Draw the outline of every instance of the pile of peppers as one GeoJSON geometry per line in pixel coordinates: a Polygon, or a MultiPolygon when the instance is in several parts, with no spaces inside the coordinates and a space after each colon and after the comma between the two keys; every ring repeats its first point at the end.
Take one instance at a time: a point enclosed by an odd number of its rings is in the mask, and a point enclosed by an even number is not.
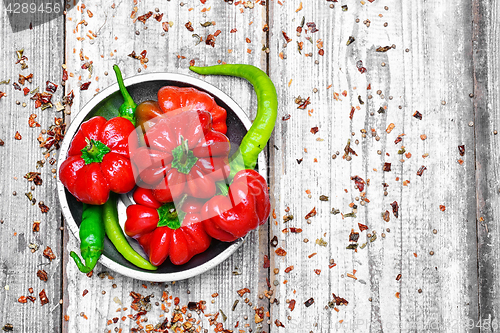
{"type": "Polygon", "coordinates": [[[194,256],[207,250],[213,238],[225,242],[231,242],[246,235],[250,231],[265,223],[271,212],[267,182],[255,169],[258,155],[267,144],[275,124],[277,112],[276,89],[267,75],[258,68],[248,65],[218,65],[207,67],[189,67],[192,71],[204,75],[227,75],[245,78],[254,86],[258,100],[257,116],[236,153],[229,158],[231,147],[227,137],[226,112],[210,95],[192,88],[164,87],[158,91],[158,101],[144,101],[137,106],[126,90],[118,66],[114,68],[125,102],[120,108],[119,116],[108,121],[101,117],[95,117],[82,124],[71,145],[67,159],[60,167],[60,179],[71,194],[84,204],[82,222],[80,226],[81,251],[85,266],[75,252],[70,253],[81,271],[87,273],[92,270],[102,252],[104,233],[108,236],[120,253],[129,261],[141,268],[153,270],[168,258],[175,265],[185,264],[194,256]],[[127,193],[137,185],[133,195],[135,204],[128,207],[124,233],[137,240],[148,256],[149,262],[131,248],[118,222],[115,193],[127,193]],[[144,135],[133,139],[136,123],[144,135]]]}

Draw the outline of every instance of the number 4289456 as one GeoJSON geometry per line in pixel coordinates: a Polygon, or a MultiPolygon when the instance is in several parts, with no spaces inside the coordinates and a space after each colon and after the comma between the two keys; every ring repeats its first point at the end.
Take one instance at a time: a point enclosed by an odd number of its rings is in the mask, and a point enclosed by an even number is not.
{"type": "Polygon", "coordinates": [[[6,9],[7,13],[12,14],[16,14],[39,13],[49,13],[47,14],[55,13],[57,14],[61,12],[62,7],[61,3],[57,2],[51,3],[52,2],[43,3],[45,2],[39,3],[33,3],[22,2],[20,3],[8,3],[6,9]]]}

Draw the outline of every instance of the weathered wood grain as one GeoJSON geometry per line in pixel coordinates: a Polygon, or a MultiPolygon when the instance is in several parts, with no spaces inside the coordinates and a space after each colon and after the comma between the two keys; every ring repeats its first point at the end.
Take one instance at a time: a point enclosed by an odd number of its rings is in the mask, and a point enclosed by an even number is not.
{"type": "MultiPolygon", "coordinates": [[[[33,82],[24,84],[30,89],[40,88],[40,92],[44,91],[47,79],[60,85],[62,71],[61,65],[64,52],[64,44],[54,36],[63,35],[63,16],[33,28],[13,33],[2,4],[0,4],[0,38],[2,45],[0,52],[0,81],[11,79],[10,83],[0,85],[0,90],[8,95],[0,99],[1,120],[0,137],[5,143],[0,149],[0,173],[2,177],[0,184],[0,197],[2,201],[0,208],[0,288],[0,328],[9,322],[17,332],[56,332],[60,330],[61,269],[62,239],[60,211],[55,190],[56,183],[48,163],[42,168],[36,169],[37,161],[44,159],[43,150],[38,147],[37,137],[42,129],[47,129],[60,114],[53,108],[43,111],[34,108],[34,101],[20,91],[14,90],[13,83],[18,81],[19,74],[26,76],[33,72],[33,82]],[[22,177],[29,172],[40,172],[44,184],[31,190],[32,184],[22,177]],[[23,49],[29,67],[21,71],[21,64],[16,64],[16,50],[23,49]],[[51,262],[43,256],[42,252],[47,246],[51,247],[57,258],[51,262]],[[29,128],[28,121],[30,114],[36,114],[41,127],[37,128],[29,128]],[[49,300],[49,304],[42,306],[38,294],[44,289],[49,300]],[[48,273],[48,282],[42,282],[35,274],[42,269],[48,273]],[[35,297],[36,301],[22,304],[17,301],[22,295],[35,297]],[[37,205],[42,200],[51,210],[43,215],[37,205]],[[24,194],[30,191],[38,202],[33,206],[24,194]],[[34,233],[31,226],[35,220],[40,221],[40,232],[34,233]],[[33,254],[28,246],[32,243],[39,245],[38,250],[33,254]],[[17,130],[23,138],[19,141],[14,139],[17,130]],[[33,288],[33,295],[28,292],[28,288],[33,288]]],[[[63,90],[60,86],[53,98],[54,102],[60,100],[63,90]]]]}
{"type": "MultiPolygon", "coordinates": [[[[93,13],[92,19],[75,8],[68,13],[66,23],[67,66],[76,76],[68,82],[67,91],[74,89],[77,95],[72,110],[73,115],[91,98],[96,88],[103,88],[115,82],[111,66],[117,62],[121,67],[125,77],[135,76],[140,68],[142,73],[165,72],[180,73],[197,76],[188,71],[189,61],[194,59],[199,66],[216,64],[218,60],[230,63],[250,63],[265,69],[265,54],[262,49],[266,36],[262,30],[266,16],[266,6],[257,5],[252,9],[239,10],[244,7],[208,0],[205,7],[210,9],[203,13],[201,2],[187,1],[183,7],[176,1],[154,4],[138,3],[138,16],[159,8],[159,12],[164,14],[162,22],[172,21],[173,25],[164,34],[161,25],[151,17],[145,25],[138,21],[133,23],[130,15],[134,6],[132,1],[117,2],[114,9],[109,5],[100,6],[87,4],[87,9],[93,13]],[[82,82],[87,82],[88,71],[78,69],[82,64],[78,53],[81,48],[93,63],[93,74],[89,91],[78,94],[77,79],[82,74],[82,82]],[[197,34],[205,40],[208,34],[212,34],[221,29],[213,48],[203,42],[197,45],[193,34],[197,34]],[[126,56],[134,51],[138,54],[147,49],[147,69],[140,65],[139,61],[126,56]],[[74,34],[75,25],[83,18],[89,23],[74,34]],[[89,29],[99,34],[92,42],[85,35],[89,29]],[[204,28],[200,24],[209,21],[215,21],[216,25],[204,28]],[[184,26],[190,20],[195,31],[191,32],[184,26]],[[237,33],[228,33],[233,28],[237,29],[237,33]],[[85,37],[84,41],[78,41],[76,37],[85,37]],[[102,75],[105,71],[109,72],[108,76],[102,75]]],[[[108,326],[107,320],[134,313],[130,308],[131,298],[128,293],[135,291],[144,294],[154,294],[153,305],[161,295],[163,290],[167,290],[174,297],[179,297],[181,305],[191,301],[206,300],[208,312],[215,313],[221,308],[228,318],[224,326],[232,329],[239,320],[239,327],[244,329],[248,322],[255,331],[253,306],[267,306],[268,299],[259,300],[257,296],[266,288],[265,279],[268,270],[262,268],[262,258],[267,252],[267,226],[260,231],[252,233],[245,244],[227,261],[203,275],[184,281],[153,286],[146,282],[135,280],[110,272],[114,279],[99,279],[96,274],[107,269],[99,265],[91,279],[78,272],[74,264],[68,260],[67,254],[70,250],[77,249],[78,243],[74,236],[66,233],[64,245],[65,262],[64,286],[65,304],[64,315],[69,315],[69,321],[63,321],[63,332],[91,331],[98,332],[119,327],[126,331],[137,325],[128,319],[108,326]],[[241,299],[235,291],[248,286],[252,292],[241,299]],[[230,309],[236,299],[240,301],[233,313],[230,309]],[[116,313],[116,308],[128,307],[128,311],[116,313]],[[250,299],[251,307],[243,301],[246,296],[250,299]],[[123,306],[112,301],[116,297],[122,302],[123,306]],[[86,288],[90,292],[85,296],[81,296],[86,288]],[[212,293],[218,293],[219,297],[211,298],[212,293]],[[233,275],[232,271],[238,271],[242,275],[233,275]],[[79,316],[83,312],[89,320],[79,316]],[[143,289],[142,284],[149,288],[143,289]]],[[[256,100],[251,86],[242,80],[233,78],[206,77],[205,79],[227,93],[253,117],[256,109],[256,100]]],[[[163,321],[160,308],[153,306],[153,311],[148,314],[148,323],[155,324],[163,321]]],[[[205,328],[209,328],[205,319],[205,328]]]]}
{"type": "Polygon", "coordinates": [[[280,112],[274,138],[275,149],[271,155],[271,186],[277,218],[270,237],[277,236],[280,244],[288,253],[285,257],[273,255],[271,269],[278,268],[276,294],[280,305],[271,305],[271,320],[279,319],[289,332],[320,332],[477,331],[466,324],[478,318],[475,216],[474,128],[467,125],[475,117],[469,93],[473,91],[471,52],[471,10],[469,2],[412,2],[382,1],[347,4],[348,10],[343,11],[340,3],[287,1],[281,5],[275,1],[271,3],[270,72],[280,94],[280,112]],[[347,251],[351,229],[359,233],[358,222],[367,225],[369,229],[360,233],[359,245],[367,243],[365,248],[347,251]],[[356,175],[371,183],[364,189],[370,202],[363,205],[351,178],[356,175]],[[333,293],[349,301],[348,306],[338,306],[339,313],[326,307],[333,293]],[[295,32],[304,16],[306,22],[314,22],[319,32],[306,34],[306,24],[299,38],[295,32]],[[344,148],[349,139],[358,156],[352,156],[352,161],[343,160],[344,148]],[[333,206],[344,214],[352,212],[351,203],[357,205],[356,219],[330,214],[333,206]],[[297,109],[294,99],[299,96],[312,99],[306,110],[297,109]],[[302,234],[283,234],[282,229],[293,226],[303,228],[302,234]],[[395,201],[400,205],[399,217],[395,218],[390,204],[395,201]],[[361,74],[356,67],[357,60],[362,60],[368,72],[361,74]],[[305,217],[315,206],[318,214],[307,223],[305,217]],[[318,54],[318,38],[324,42],[324,57],[318,54]],[[297,304],[293,312],[288,308],[287,299],[295,299],[297,304]],[[396,48],[376,53],[376,48],[395,44],[396,48]],[[382,172],[384,162],[392,163],[392,172],[382,172]],[[303,303],[312,296],[316,302],[307,309],[303,303]],[[292,39],[285,49],[282,30],[292,39]],[[461,158],[457,146],[464,144],[467,152],[461,158]],[[380,214],[390,211],[390,222],[384,222],[380,214]],[[284,224],[282,216],[291,213],[295,218],[284,224]],[[314,243],[321,238],[329,244],[325,248],[314,243]],[[417,109],[423,116],[422,121],[411,116],[417,109]],[[397,154],[403,145],[411,157],[397,154]],[[423,164],[427,168],[419,178],[417,171],[423,164]],[[396,126],[390,134],[385,131],[391,122],[396,126]],[[319,201],[319,195],[329,196],[329,202],[319,201]],[[348,36],[352,36],[357,40],[347,47],[348,36]],[[301,55],[297,49],[297,42],[304,42],[301,55]],[[334,259],[337,265],[329,270],[329,259],[334,259]],[[295,268],[289,273],[282,273],[291,264],[295,268]],[[355,109],[352,122],[349,118],[352,105],[355,109]],[[385,197],[382,182],[389,185],[385,197]],[[371,243],[367,233],[378,237],[371,243]],[[317,126],[319,131],[313,135],[310,130],[317,126]],[[289,114],[291,119],[284,121],[280,118],[289,114]],[[347,276],[354,271],[357,280],[347,276]],[[399,134],[403,142],[394,143],[399,134]],[[287,57],[281,60],[280,51],[287,57]],[[340,154],[331,159],[337,150],[340,154]]]}
{"type": "Polygon", "coordinates": [[[500,314],[499,299],[499,267],[500,253],[497,248],[500,231],[498,227],[498,219],[500,212],[497,204],[499,191],[498,180],[498,138],[497,134],[499,119],[498,104],[499,106],[498,89],[499,72],[498,61],[498,53],[499,45],[497,36],[500,8],[497,3],[492,3],[485,1],[474,1],[473,7],[474,21],[473,57],[474,61],[474,97],[476,153],[477,209],[478,264],[480,321],[484,332],[496,332],[500,326],[499,318],[500,314]]]}

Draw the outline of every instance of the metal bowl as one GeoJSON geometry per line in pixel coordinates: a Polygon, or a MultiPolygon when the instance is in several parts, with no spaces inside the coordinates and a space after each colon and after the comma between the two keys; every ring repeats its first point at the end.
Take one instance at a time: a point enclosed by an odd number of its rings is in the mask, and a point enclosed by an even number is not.
{"type": "MultiPolygon", "coordinates": [[[[141,269],[130,263],[118,252],[107,237],[104,244],[104,250],[99,262],[105,266],[121,274],[137,279],[158,282],[176,281],[186,279],[204,273],[221,263],[236,251],[244,243],[244,238],[229,243],[212,240],[210,247],[204,252],[195,256],[185,265],[175,266],[168,259],[155,271],[149,271],[141,269]]],[[[211,95],[219,105],[227,110],[227,123],[228,131],[227,135],[232,145],[232,150],[235,150],[251,125],[250,121],[243,110],[226,94],[214,86],[204,81],[186,75],[169,73],[156,73],[135,76],[124,81],[130,94],[137,103],[147,100],[156,100],[158,90],[164,86],[194,87],[211,95]]],[[[67,130],[65,138],[62,143],[58,163],[58,169],[67,156],[71,141],[82,123],[94,116],[99,115],[109,119],[118,115],[117,111],[123,100],[118,88],[119,84],[115,83],[98,94],[79,112],[67,130]]],[[[81,222],[82,206],[64,187],[58,180],[57,187],[59,199],[66,222],[75,237],[79,238],[79,226],[81,222]]],[[[123,229],[126,218],[125,209],[133,202],[132,192],[120,196],[118,203],[118,210],[120,222],[123,229]]],[[[134,239],[128,238],[129,242],[136,251],[147,258],[143,250],[134,239]]],[[[262,175],[266,175],[265,164],[261,155],[258,165],[258,170],[262,175]]]]}

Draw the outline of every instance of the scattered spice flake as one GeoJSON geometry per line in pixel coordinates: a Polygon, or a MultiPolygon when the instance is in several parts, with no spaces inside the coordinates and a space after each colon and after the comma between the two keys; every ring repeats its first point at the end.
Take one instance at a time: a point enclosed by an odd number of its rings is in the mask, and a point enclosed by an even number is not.
{"type": "Polygon", "coordinates": [[[349,119],[352,120],[354,115],[355,110],[354,106],[351,106],[351,110],[350,112],[349,119]]]}
{"type": "Polygon", "coordinates": [[[464,156],[465,154],[465,145],[459,145],[458,148],[460,156],[464,156]]]}
{"type": "Polygon", "coordinates": [[[193,32],[194,30],[193,26],[192,28],[192,24],[189,20],[185,25],[185,27],[186,27],[188,31],[193,32]]]}
{"type": "Polygon", "coordinates": [[[41,126],[36,120],[35,122],[35,118],[38,116],[35,114],[31,114],[28,121],[29,127],[33,128],[35,127],[39,127],[41,126]]]}
{"type": "Polygon", "coordinates": [[[386,131],[388,134],[392,132],[392,131],[395,127],[394,123],[390,123],[387,128],[386,131]]]}
{"type": "Polygon", "coordinates": [[[415,111],[413,115],[413,117],[414,117],[419,120],[422,120],[422,115],[419,111],[415,111]]]}
{"type": "Polygon", "coordinates": [[[250,290],[248,288],[244,288],[237,291],[237,292],[240,297],[241,297],[247,293],[250,293],[250,290]]]}
{"type": "Polygon", "coordinates": [[[400,274],[398,274],[396,278],[396,281],[399,281],[401,279],[402,275],[400,274]]]}
{"type": "Polygon", "coordinates": [[[294,309],[296,304],[296,300],[294,299],[290,300],[290,302],[288,307],[292,312],[294,309]]]}
{"type": "Polygon", "coordinates": [[[91,81],[84,83],[80,86],[80,89],[81,91],[88,90],[89,87],[91,83],[91,81]]]}
{"type": "Polygon", "coordinates": [[[368,229],[368,227],[366,225],[359,223],[358,222],[358,226],[360,231],[361,232],[368,229]]]}
{"type": "Polygon", "coordinates": [[[282,322],[277,319],[275,320],[275,324],[277,327],[281,327],[285,328],[285,327],[282,323],[282,322]]]}
{"type": "Polygon", "coordinates": [[[56,257],[53,252],[51,248],[48,245],[45,250],[43,252],[43,256],[45,256],[47,258],[51,261],[56,258],[56,257]]]}
{"type": "Polygon", "coordinates": [[[387,210],[381,215],[383,216],[383,220],[386,222],[389,222],[390,220],[390,214],[388,210],[387,210]]]}
{"type": "Polygon", "coordinates": [[[47,213],[50,209],[50,208],[41,202],[39,202],[39,207],[42,213],[47,213]]]}
{"type": "Polygon", "coordinates": [[[38,186],[41,185],[42,185],[42,181],[41,176],[40,178],[41,173],[35,172],[29,172],[23,177],[29,181],[35,182],[33,183],[38,186]]]}
{"type": "Polygon", "coordinates": [[[49,301],[47,297],[44,288],[39,294],[39,296],[41,303],[42,306],[49,303],[49,301]]]}
{"type": "Polygon", "coordinates": [[[383,171],[387,172],[391,171],[391,163],[384,163],[383,170],[383,171]]]}
{"type": "Polygon", "coordinates": [[[355,184],[360,192],[362,192],[364,190],[365,182],[362,178],[356,175],[357,176],[351,177],[351,180],[354,180],[355,184]]]}
{"type": "Polygon", "coordinates": [[[356,39],[352,36],[349,36],[348,41],[346,43],[347,47],[348,46],[354,42],[355,40],[356,39]]]}
{"type": "Polygon", "coordinates": [[[296,13],[303,9],[303,6],[301,1],[299,5],[299,6],[295,11],[296,13]]]}
{"type": "Polygon", "coordinates": [[[349,235],[349,241],[352,242],[357,242],[359,238],[359,233],[353,231],[355,230],[351,229],[351,233],[349,235]]]}
{"type": "Polygon", "coordinates": [[[299,159],[296,159],[297,162],[300,166],[301,162],[302,164],[303,158],[299,159]]]}
{"type": "MultiPolygon", "coordinates": [[[[278,241],[277,236],[274,236],[270,242],[270,244],[272,247],[276,247],[278,245],[278,241]]],[[[275,216],[274,218],[276,218],[275,216]]]]}
{"type": "Polygon", "coordinates": [[[276,249],[275,252],[278,256],[285,256],[287,253],[284,249],[280,247],[281,248],[276,249]]]}
{"type": "Polygon", "coordinates": [[[290,119],[292,117],[290,116],[292,115],[288,114],[282,117],[282,121],[286,121],[290,119]]]}
{"type": "Polygon", "coordinates": [[[444,212],[446,209],[445,205],[440,205],[439,207],[442,212],[444,212]]]}
{"type": "Polygon", "coordinates": [[[423,173],[427,168],[426,167],[422,165],[418,170],[417,173],[417,175],[421,177],[423,173]]]}
{"type": "Polygon", "coordinates": [[[51,93],[55,93],[58,87],[59,86],[54,83],[50,81],[46,81],[46,91],[51,93]]]}
{"type": "Polygon", "coordinates": [[[399,214],[399,206],[397,202],[398,201],[395,201],[389,205],[393,206],[392,207],[393,213],[396,218],[398,218],[399,214]]]}
{"type": "Polygon", "coordinates": [[[310,97],[309,97],[301,103],[297,108],[300,109],[306,109],[308,105],[310,105],[311,104],[310,99],[310,97]]]}
{"type": "Polygon", "coordinates": [[[394,142],[396,144],[397,144],[402,141],[402,140],[401,136],[398,136],[394,142]]]}
{"type": "Polygon", "coordinates": [[[294,269],[294,266],[293,265],[288,267],[283,271],[286,273],[288,273],[294,269]]]}
{"type": "Polygon", "coordinates": [[[351,142],[349,138],[348,141],[344,149],[344,152],[343,159],[346,159],[349,155],[350,154],[357,156],[358,156],[356,152],[350,147],[351,142]]]}
{"type": "Polygon", "coordinates": [[[26,296],[22,296],[18,298],[18,302],[21,303],[27,303],[27,299],[26,296]]]}
{"type": "Polygon", "coordinates": [[[264,255],[264,260],[263,258],[264,263],[263,264],[263,268],[269,268],[270,266],[270,261],[268,256],[266,255],[264,255]]]}
{"type": "Polygon", "coordinates": [[[282,31],[283,36],[288,44],[289,43],[293,40],[292,39],[288,37],[285,31],[282,31]]]}
{"type": "Polygon", "coordinates": [[[313,135],[317,133],[319,130],[317,126],[316,127],[312,127],[310,130],[310,131],[313,135]]]}
{"type": "Polygon", "coordinates": [[[308,256],[309,259],[315,256],[317,253],[313,253],[308,256]]]}
{"type": "Polygon", "coordinates": [[[356,250],[358,246],[358,244],[356,243],[352,244],[350,244],[345,248],[347,249],[356,250]]]}
{"type": "Polygon", "coordinates": [[[145,24],[148,19],[154,14],[152,13],[154,12],[150,11],[149,12],[145,14],[138,17],[137,20],[138,20],[144,24],[145,24]]]}
{"type": "Polygon", "coordinates": [[[310,217],[314,217],[317,214],[315,206],[305,217],[306,220],[312,218],[310,217]]]}
{"type": "Polygon", "coordinates": [[[420,135],[421,140],[426,140],[427,136],[426,134],[421,134],[423,135],[420,135]]]}
{"type": "Polygon", "coordinates": [[[386,52],[392,48],[391,46],[385,46],[383,47],[378,47],[376,50],[376,52],[386,52]]]}
{"type": "Polygon", "coordinates": [[[166,32],[170,31],[169,30],[169,26],[168,22],[163,22],[162,25],[163,30],[166,32]]]}
{"type": "Polygon", "coordinates": [[[40,228],[40,221],[35,221],[33,222],[32,231],[35,232],[39,232],[40,228]]]}
{"type": "Polygon", "coordinates": [[[347,276],[356,280],[357,280],[357,277],[354,275],[350,273],[346,273],[347,276]]]}
{"type": "Polygon", "coordinates": [[[310,297],[312,298],[309,299],[305,302],[304,303],[306,307],[310,307],[314,302],[314,298],[310,297]]]}
{"type": "Polygon", "coordinates": [[[21,134],[17,131],[16,130],[15,139],[17,140],[21,140],[22,138],[21,134]]]}
{"type": "Polygon", "coordinates": [[[318,239],[317,238],[315,243],[317,244],[317,245],[326,247],[328,243],[322,238],[318,239]]]}
{"type": "Polygon", "coordinates": [[[314,269],[314,272],[318,275],[322,274],[321,273],[321,270],[319,269],[314,269]]]}
{"type": "Polygon", "coordinates": [[[336,296],[333,292],[332,295],[334,299],[335,304],[338,306],[343,305],[347,306],[348,305],[348,301],[343,298],[336,296]]]}

